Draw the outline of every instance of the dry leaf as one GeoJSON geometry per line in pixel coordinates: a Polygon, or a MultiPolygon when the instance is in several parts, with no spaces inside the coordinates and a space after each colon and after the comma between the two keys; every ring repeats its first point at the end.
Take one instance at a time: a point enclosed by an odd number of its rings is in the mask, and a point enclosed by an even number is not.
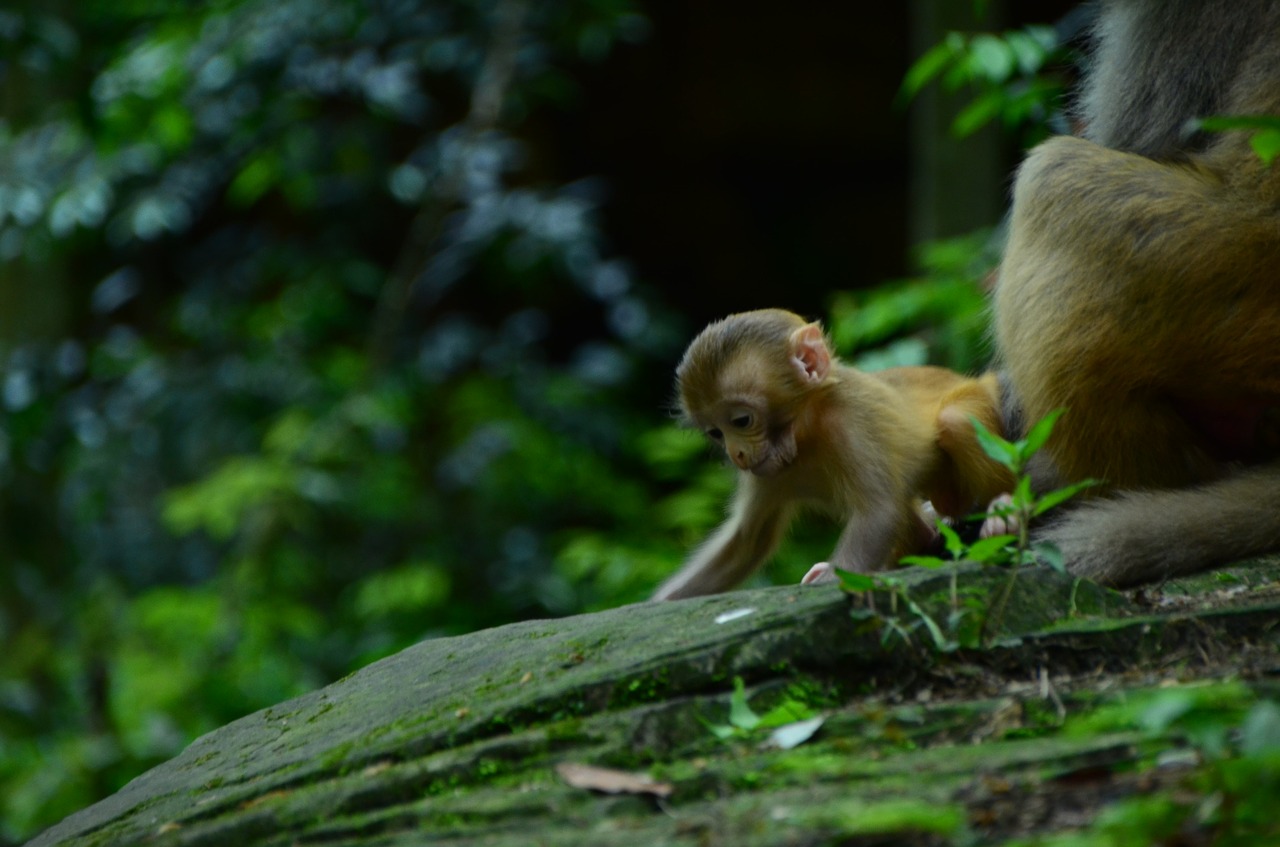
{"type": "Polygon", "coordinates": [[[562,763],[556,766],[557,773],[569,786],[612,794],[647,794],[664,798],[670,796],[674,788],[668,783],[656,782],[646,775],[593,766],[579,763],[562,763]]]}
{"type": "Polygon", "coordinates": [[[809,740],[823,724],[825,719],[822,715],[814,718],[788,724],[775,729],[763,746],[767,748],[774,748],[782,750],[789,750],[809,740]]]}
{"type": "Polygon", "coordinates": [[[720,614],[713,620],[717,624],[723,624],[737,620],[748,616],[756,612],[756,609],[751,607],[744,607],[720,614]]]}

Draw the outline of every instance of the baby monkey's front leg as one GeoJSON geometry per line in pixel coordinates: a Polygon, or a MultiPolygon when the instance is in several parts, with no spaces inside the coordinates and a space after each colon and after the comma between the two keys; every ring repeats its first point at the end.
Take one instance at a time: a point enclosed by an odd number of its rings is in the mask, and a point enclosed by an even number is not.
{"type": "Polygon", "coordinates": [[[801,580],[801,585],[819,585],[838,581],[837,570],[861,573],[870,573],[891,567],[902,556],[925,548],[937,537],[933,522],[927,516],[922,506],[910,504],[891,508],[882,507],[870,515],[855,515],[846,525],[829,561],[814,564],[801,580]]]}
{"type": "MultiPolygon", "coordinates": [[[[994,498],[989,505],[977,537],[984,538],[1007,534],[1015,535],[1019,532],[1020,520],[1012,510],[1013,500],[1010,494],[1005,493],[994,498]]],[[[939,517],[929,502],[925,501],[917,508],[910,511],[914,515],[909,531],[914,539],[908,548],[894,557],[890,564],[902,556],[929,549],[939,540],[936,524],[939,517]]],[[[801,580],[801,585],[818,585],[838,582],[838,569],[858,572],[867,572],[857,567],[843,567],[828,560],[814,564],[801,580]]]]}

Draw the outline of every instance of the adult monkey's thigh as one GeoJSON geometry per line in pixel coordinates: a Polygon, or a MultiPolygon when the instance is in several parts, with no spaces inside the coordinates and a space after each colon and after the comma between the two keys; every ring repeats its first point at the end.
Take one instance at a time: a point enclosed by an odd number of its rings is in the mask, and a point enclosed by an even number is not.
{"type": "Polygon", "coordinates": [[[1050,449],[1057,468],[1069,480],[1093,475],[1121,488],[1183,485],[1215,479],[1224,472],[1223,457],[1255,456],[1262,408],[1280,402],[1280,215],[1254,195],[1240,192],[1199,163],[1167,164],[1074,138],[1057,138],[1031,153],[1016,182],[1009,241],[996,298],[996,334],[1004,363],[1028,419],[1035,420],[1059,405],[1069,408],[1050,449]]]}
{"type": "Polygon", "coordinates": [[[1280,165],[1265,166],[1251,150],[1248,132],[1194,132],[1193,120],[1213,115],[1280,115],[1280,0],[1101,0],[1086,88],[1078,113],[1089,140],[1057,138],[1034,150],[1017,177],[1008,248],[995,301],[997,341],[1015,400],[1030,421],[1061,405],[1069,408],[1047,450],[1061,479],[1104,478],[1111,489],[1038,530],[1040,537],[1058,544],[1071,571],[1115,584],[1129,584],[1202,569],[1280,546],[1280,466],[1272,454],[1275,433],[1271,415],[1280,403],[1280,165]]]}

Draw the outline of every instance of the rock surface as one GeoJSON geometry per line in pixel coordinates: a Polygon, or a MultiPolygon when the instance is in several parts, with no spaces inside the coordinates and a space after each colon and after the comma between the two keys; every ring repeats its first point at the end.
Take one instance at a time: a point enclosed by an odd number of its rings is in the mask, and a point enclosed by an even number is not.
{"type": "Polygon", "coordinates": [[[1236,703],[1274,695],[1265,679],[1280,666],[1280,565],[1261,563],[1134,598],[1044,570],[1020,573],[1002,613],[981,644],[976,626],[1010,582],[1005,571],[962,567],[954,584],[949,573],[902,571],[902,590],[852,598],[834,587],[762,589],[678,602],[638,605],[560,620],[526,622],[417,645],[310,694],[248,716],[195,741],[185,752],[36,838],[30,845],[403,845],[996,843],[1009,836],[1060,832],[1088,823],[1103,802],[1141,790],[1133,768],[1177,739],[1120,719],[1077,730],[1103,701],[1219,678],[1221,697],[1236,703]],[[788,731],[770,746],[770,732],[781,723],[788,731]]]}

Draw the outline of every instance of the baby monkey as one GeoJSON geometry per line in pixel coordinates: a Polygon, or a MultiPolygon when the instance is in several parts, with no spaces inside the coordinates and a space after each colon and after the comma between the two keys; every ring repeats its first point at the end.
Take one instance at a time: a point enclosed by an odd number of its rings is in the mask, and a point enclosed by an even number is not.
{"type": "Polygon", "coordinates": [[[845,522],[830,561],[817,564],[804,578],[805,583],[831,581],[834,568],[863,572],[880,570],[931,542],[935,528],[922,511],[922,500],[929,500],[938,514],[958,519],[1010,489],[1014,480],[1005,468],[986,455],[975,438],[971,415],[993,432],[1001,433],[999,387],[994,373],[973,379],[938,367],[902,367],[869,374],[838,362],[820,326],[785,310],[767,309],[732,315],[707,327],[693,340],[677,369],[677,390],[685,423],[706,433],[741,471],[729,518],[654,595],[654,599],[674,599],[726,591],[748,578],[773,554],[798,509],[808,507],[845,522]]]}

